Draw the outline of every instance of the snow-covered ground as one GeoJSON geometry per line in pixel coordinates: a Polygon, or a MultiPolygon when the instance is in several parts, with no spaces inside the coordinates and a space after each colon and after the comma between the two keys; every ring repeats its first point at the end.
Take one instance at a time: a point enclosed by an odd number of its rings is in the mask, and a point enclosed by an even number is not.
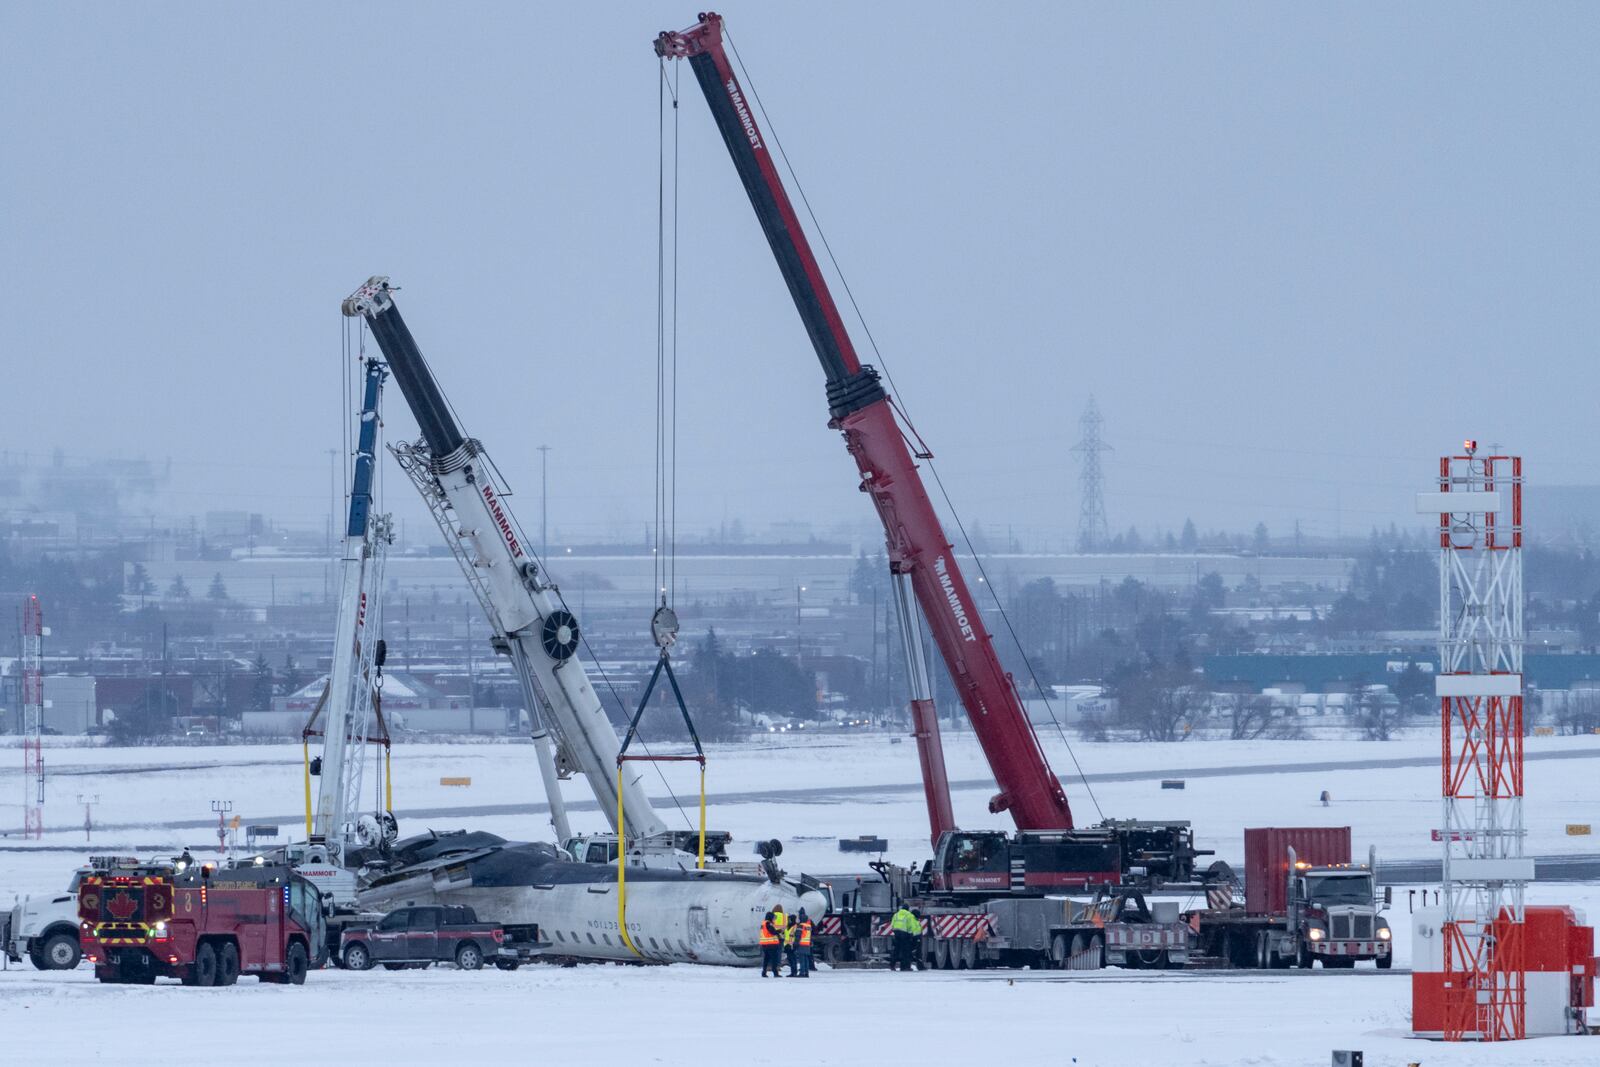
{"type": "MultiPolygon", "coordinates": [[[[1410,1040],[1408,978],[1374,971],[1246,974],[940,972],[912,975],[832,971],[802,985],[763,982],[746,972],[691,967],[639,968],[594,966],[497,972],[316,972],[302,990],[246,983],[230,990],[98,987],[87,969],[61,975],[14,967],[0,975],[0,1063],[51,1063],[100,1058],[153,1063],[207,1035],[223,1041],[229,1062],[280,1061],[313,1045],[318,1060],[351,1063],[457,1062],[509,1047],[519,1059],[613,1063],[942,1062],[964,1057],[1003,1064],[1321,1064],[1335,1048],[1364,1049],[1368,1064],[1591,1064],[1600,1061],[1600,1040],[1562,1038],[1503,1048],[1450,1047],[1410,1040]]],[[[1078,762],[1094,777],[1092,802],[1081,782],[1067,784],[1080,822],[1106,816],[1192,819],[1201,845],[1237,861],[1247,824],[1351,824],[1356,842],[1398,859],[1433,856],[1429,829],[1438,820],[1437,738],[1423,734],[1395,741],[1191,742],[1170,745],[1074,744],[1078,762]],[[1395,761],[1412,765],[1310,770],[1306,764],[1395,761]],[[1162,777],[1185,777],[1185,790],[1161,790],[1162,777]],[[1235,767],[1242,773],[1207,777],[1202,770],[1235,767]]],[[[96,795],[94,849],[207,844],[211,799],[230,799],[245,822],[275,821],[293,833],[302,808],[299,746],[119,749],[58,747],[50,749],[45,850],[0,840],[0,897],[59,889],[85,846],[77,794],[96,795]]],[[[907,860],[927,854],[926,821],[913,746],[876,733],[847,737],[780,737],[770,744],[716,747],[710,754],[711,824],[734,832],[741,857],[754,838],[781,837],[788,869],[839,873],[860,868],[861,858],[837,852],[837,839],[871,832],[889,838],[891,855],[907,860]]],[[[415,744],[395,747],[395,798],[405,832],[471,826],[521,838],[549,837],[543,814],[460,810],[542,802],[531,749],[522,744],[415,744]],[[441,787],[439,778],[463,776],[471,787],[441,787]]],[[[1595,852],[1594,838],[1566,836],[1567,822],[1600,824],[1600,738],[1532,738],[1527,766],[1529,852],[1595,852]]],[[[958,782],[988,779],[982,755],[968,733],[946,738],[951,777],[958,782]]],[[[1600,884],[1533,886],[1530,903],[1573,903],[1600,919],[1600,884]]],[[[955,806],[964,826],[1006,825],[984,808],[992,786],[957,788],[955,806]]],[[[1410,959],[1408,893],[1401,888],[1390,912],[1400,967],[1410,959]]],[[[692,770],[673,764],[662,771],[688,811],[697,786],[692,770]]],[[[1065,774],[1073,767],[1060,738],[1044,737],[1053,765],[1065,774]]],[[[0,771],[0,795],[21,796],[19,775],[0,771]]],[[[598,811],[575,812],[580,828],[603,825],[598,811]]],[[[581,781],[567,784],[569,800],[587,801],[581,781]]],[[[650,793],[668,795],[652,768],[650,793]]]]}
{"type": "MultiPolygon", "coordinates": [[[[100,987],[89,970],[43,973],[27,967],[0,972],[0,1062],[52,1065],[104,1059],[130,1064],[168,1062],[184,1051],[239,1064],[282,1063],[292,1058],[344,1064],[456,1064],[470,1061],[611,1064],[884,1064],[965,1062],[1017,1067],[1039,1064],[1103,1067],[1327,1064],[1333,1049],[1361,1049],[1369,1067],[1591,1065],[1600,1060],[1600,1038],[1558,1038],[1485,1048],[1410,1039],[1410,977],[1362,967],[1352,972],[1189,973],[1005,971],[894,973],[824,970],[807,982],[759,980],[752,972],[689,966],[641,967],[591,965],[466,973],[443,967],[425,971],[313,972],[299,989],[244,981],[234,988],[197,990],[164,981],[155,987],[100,987]]],[[[1534,888],[1530,902],[1565,901],[1600,911],[1600,886],[1534,888]]],[[[1404,904],[1391,911],[1402,953],[1410,948],[1404,904]]]]}
{"type": "MultiPolygon", "coordinates": [[[[1392,742],[1330,741],[1187,742],[1170,744],[1073,744],[1078,763],[1092,777],[1143,774],[1142,778],[1091,781],[1092,800],[1084,784],[1071,778],[1073,763],[1060,737],[1041,736],[1054,768],[1063,775],[1080,824],[1105,816],[1192,820],[1199,845],[1233,862],[1240,859],[1245,825],[1351,825],[1358,851],[1375,844],[1382,859],[1432,857],[1438,850],[1429,833],[1439,820],[1438,738],[1421,733],[1392,742]],[[1413,765],[1205,776],[1206,768],[1262,768],[1412,759],[1413,765]],[[1162,790],[1162,777],[1185,778],[1184,790],[1162,790]],[[1332,804],[1325,809],[1317,798],[1328,789],[1332,804]]],[[[709,753],[710,824],[733,833],[741,859],[756,839],[782,838],[787,868],[832,873],[854,869],[860,860],[838,853],[837,839],[871,833],[889,839],[891,856],[905,860],[927,853],[926,822],[913,744],[878,733],[846,736],[778,737],[769,744],[714,746],[709,753]]],[[[292,834],[303,819],[302,753],[298,745],[125,749],[64,747],[48,749],[47,845],[84,848],[83,811],[75,797],[96,794],[94,842],[107,846],[205,845],[215,841],[210,801],[226,798],[244,823],[273,822],[292,834]]],[[[394,796],[404,833],[471,826],[522,839],[549,839],[546,815],[454,810],[536,804],[544,801],[530,746],[511,744],[400,744],[394,750],[394,796]],[[470,777],[470,787],[442,786],[443,777],[470,777]]],[[[1528,738],[1527,850],[1531,855],[1595,851],[1597,838],[1566,836],[1567,823],[1600,824],[1600,737],[1528,738]]],[[[945,738],[951,780],[984,785],[955,790],[955,813],[964,827],[1007,826],[1009,821],[986,810],[993,787],[976,741],[965,732],[945,738]]],[[[691,827],[698,781],[690,764],[639,765],[669,822],[691,827]],[[668,795],[668,786],[682,802],[681,813],[668,795]]],[[[35,876],[30,858],[0,851],[0,893],[52,888],[60,879],[58,865],[35,876]]],[[[22,797],[19,766],[0,768],[0,797],[22,797]]],[[[575,828],[599,829],[605,820],[591,805],[572,814],[575,828]]],[[[564,787],[570,803],[590,802],[581,778],[564,787]]],[[[0,823],[20,824],[20,810],[0,806],[0,823]]]]}

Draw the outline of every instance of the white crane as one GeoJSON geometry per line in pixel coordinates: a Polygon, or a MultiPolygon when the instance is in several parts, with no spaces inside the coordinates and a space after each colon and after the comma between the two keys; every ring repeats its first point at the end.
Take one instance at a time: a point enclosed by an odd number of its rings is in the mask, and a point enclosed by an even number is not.
{"type": "Polygon", "coordinates": [[[490,621],[495,649],[510,656],[527,696],[538,756],[558,841],[570,838],[557,773],[581,772],[614,829],[632,845],[663,837],[668,831],[641,787],[638,764],[628,764],[619,777],[616,764],[620,743],[578,654],[581,629],[520,531],[504,497],[503,482],[480,442],[464,435],[394,303],[388,277],[375,276],[342,303],[344,315],[366,320],[419,425],[421,439],[389,448],[424,499],[490,621]],[[623,826],[617,826],[619,781],[624,800],[623,826]],[[552,757],[547,731],[554,732],[559,749],[552,757]]]}
{"type": "Polygon", "coordinates": [[[320,775],[314,808],[310,804],[308,781],[308,845],[326,847],[330,860],[347,868],[356,849],[373,847],[395,836],[396,827],[383,790],[372,804],[363,804],[364,755],[359,745],[369,741],[388,742],[386,729],[374,738],[373,723],[382,721],[378,703],[378,677],[382,668],[381,585],[386,551],[393,538],[390,515],[374,515],[374,468],[380,423],[379,403],[386,370],[381,361],[371,357],[363,362],[364,388],[345,533],[342,542],[339,594],[331,672],[325,694],[304,730],[306,740],[320,732],[323,740],[321,758],[309,770],[320,775]]]}

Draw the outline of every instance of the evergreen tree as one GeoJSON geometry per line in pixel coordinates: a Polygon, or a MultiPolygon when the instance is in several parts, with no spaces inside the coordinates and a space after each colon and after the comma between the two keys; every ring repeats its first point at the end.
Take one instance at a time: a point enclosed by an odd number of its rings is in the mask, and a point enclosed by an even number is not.
{"type": "Polygon", "coordinates": [[[292,693],[299,689],[304,683],[296,662],[290,653],[286,653],[281,673],[281,691],[286,694],[292,693]]]}
{"type": "Polygon", "coordinates": [[[173,599],[189,599],[190,592],[180,572],[175,574],[166,592],[167,597],[173,599]]]}
{"type": "Polygon", "coordinates": [[[1195,551],[1198,546],[1198,534],[1192,519],[1186,519],[1179,540],[1179,545],[1185,551],[1195,551]]]}
{"type": "Polygon", "coordinates": [[[263,711],[270,710],[274,689],[274,678],[272,669],[263,655],[258,655],[252,665],[253,679],[250,702],[251,710],[263,711]]]}
{"type": "Polygon", "coordinates": [[[155,586],[144,565],[136,562],[129,575],[127,583],[127,591],[130,595],[145,596],[153,595],[156,591],[155,586]]]}
{"type": "Polygon", "coordinates": [[[211,600],[221,602],[229,600],[225,584],[221,572],[217,572],[210,585],[207,596],[211,600]]]}

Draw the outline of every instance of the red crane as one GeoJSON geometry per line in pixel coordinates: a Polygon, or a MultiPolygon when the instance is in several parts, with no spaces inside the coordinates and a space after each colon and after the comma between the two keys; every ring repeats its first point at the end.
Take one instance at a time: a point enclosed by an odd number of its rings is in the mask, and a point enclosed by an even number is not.
{"type": "Polygon", "coordinates": [[[860,489],[869,495],[882,520],[911,670],[913,723],[923,772],[934,842],[954,827],[937,721],[904,588],[909,582],[1000,789],[988,804],[991,812],[1009,811],[1020,830],[1071,830],[1074,822],[1065,793],[1043,754],[1010,675],[1003,668],[926,489],[891,400],[874,368],[860,361],[771,156],[768,143],[724,49],[721,16],[705,12],[695,26],[681,32],[661,32],[654,44],[659,57],[687,59],[702,89],[825,372],[831,427],[840,430],[860,472],[860,489]]]}

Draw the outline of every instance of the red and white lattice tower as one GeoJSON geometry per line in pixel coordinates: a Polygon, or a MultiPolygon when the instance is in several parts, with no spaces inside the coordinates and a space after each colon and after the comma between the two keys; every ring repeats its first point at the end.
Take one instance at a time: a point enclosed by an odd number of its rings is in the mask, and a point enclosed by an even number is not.
{"type": "Polygon", "coordinates": [[[1533,862],[1524,858],[1523,787],[1523,695],[1522,468],[1520,456],[1478,456],[1475,442],[1467,441],[1464,454],[1440,459],[1438,494],[1424,494],[1423,510],[1438,511],[1441,560],[1439,667],[1436,683],[1442,717],[1443,851],[1443,1035],[1446,1040],[1511,1040],[1525,1037],[1524,886],[1533,876],[1533,862]]]}
{"type": "Polygon", "coordinates": [[[25,811],[24,837],[41,838],[43,831],[44,776],[42,753],[43,715],[44,707],[42,665],[42,613],[37,596],[31,596],[24,602],[21,639],[21,667],[20,686],[21,732],[23,736],[25,811]]]}

